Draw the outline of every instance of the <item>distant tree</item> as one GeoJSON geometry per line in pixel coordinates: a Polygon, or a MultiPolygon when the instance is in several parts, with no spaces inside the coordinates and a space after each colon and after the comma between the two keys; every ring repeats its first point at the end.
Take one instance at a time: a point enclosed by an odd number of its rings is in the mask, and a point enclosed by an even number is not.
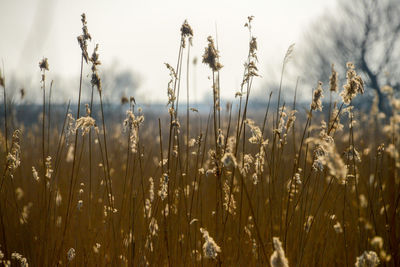
{"type": "MultiPolygon", "coordinates": [[[[123,68],[119,68],[116,63],[110,66],[106,66],[101,70],[100,74],[102,82],[103,92],[104,101],[108,103],[114,103],[112,104],[120,103],[122,98],[128,98],[128,100],[130,96],[135,96],[136,93],[141,81],[140,75],[130,69],[123,68]]],[[[85,99],[89,99],[90,95],[90,90],[87,90],[84,95],[85,99]]],[[[90,88],[90,79],[85,81],[87,87],[90,88]]]]}
{"type": "Polygon", "coordinates": [[[355,64],[357,72],[361,74],[367,88],[373,89],[377,93],[379,100],[379,109],[386,113],[391,113],[386,97],[381,90],[383,86],[388,85],[398,92],[400,91],[400,0],[338,0],[337,8],[332,10],[319,18],[306,33],[303,45],[298,52],[297,61],[297,66],[306,80],[316,84],[317,80],[327,81],[331,71],[331,63],[335,64],[335,68],[339,73],[341,80],[345,79],[346,63],[350,61],[355,64]]]}
{"type": "Polygon", "coordinates": [[[105,81],[109,83],[110,91],[107,97],[112,101],[116,103],[120,102],[122,97],[127,97],[134,96],[138,87],[139,87],[140,79],[137,74],[128,69],[124,69],[124,70],[112,72],[108,75],[104,71],[105,81]]]}

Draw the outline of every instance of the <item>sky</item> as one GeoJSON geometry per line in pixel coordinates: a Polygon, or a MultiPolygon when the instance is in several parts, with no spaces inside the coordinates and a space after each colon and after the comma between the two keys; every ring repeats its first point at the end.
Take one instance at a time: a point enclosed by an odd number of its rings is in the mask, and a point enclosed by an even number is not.
{"type": "MultiPolygon", "coordinates": [[[[169,79],[168,72],[164,65],[165,62],[176,65],[180,36],[180,26],[186,18],[194,31],[193,46],[191,50],[191,60],[195,57],[201,59],[209,35],[218,36],[218,45],[220,53],[220,61],[224,66],[221,72],[221,96],[231,99],[239,88],[248,47],[248,29],[243,27],[249,15],[254,16],[253,25],[253,33],[258,42],[259,73],[264,77],[255,81],[254,86],[259,90],[263,90],[263,79],[274,76],[274,70],[279,69],[287,48],[293,43],[301,42],[302,33],[322,14],[335,6],[335,0],[250,0],[246,1],[224,0],[183,1],[179,0],[148,1],[120,0],[0,0],[0,59],[4,64],[6,77],[13,74],[22,79],[37,77],[37,84],[39,88],[40,74],[38,63],[42,57],[47,57],[50,65],[49,79],[64,81],[71,80],[79,75],[81,54],[76,38],[81,32],[80,14],[86,12],[89,31],[93,39],[89,46],[90,54],[97,42],[103,69],[113,67],[118,70],[130,70],[136,74],[140,82],[138,90],[127,89],[126,94],[147,103],[162,102],[167,100],[166,88],[169,79]]],[[[211,74],[210,69],[199,60],[196,68],[191,67],[190,77],[191,85],[190,89],[191,99],[198,100],[205,95],[211,93],[211,82],[208,78],[211,74]]],[[[70,87],[76,86],[80,80],[74,79],[70,87]]],[[[91,69],[87,67],[84,73],[89,74],[91,69]]]]}

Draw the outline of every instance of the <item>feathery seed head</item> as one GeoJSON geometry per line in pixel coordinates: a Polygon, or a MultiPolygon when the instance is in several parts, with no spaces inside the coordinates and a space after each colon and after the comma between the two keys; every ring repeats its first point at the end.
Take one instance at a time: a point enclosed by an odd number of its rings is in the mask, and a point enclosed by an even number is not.
{"type": "Polygon", "coordinates": [[[342,226],[341,225],[339,221],[338,221],[334,224],[336,225],[333,225],[335,232],[338,233],[338,234],[343,232],[342,226]]]}
{"type": "Polygon", "coordinates": [[[82,136],[83,136],[88,133],[89,133],[90,129],[96,125],[94,119],[88,115],[89,116],[82,117],[76,120],[76,130],[78,130],[80,128],[82,132],[82,136]]]}
{"type": "Polygon", "coordinates": [[[347,81],[346,85],[343,86],[344,89],[340,94],[342,98],[344,103],[348,105],[355,96],[359,93],[363,94],[364,92],[364,84],[362,79],[361,76],[357,75],[354,64],[350,62],[349,61],[346,65],[347,67],[347,71],[346,75],[347,81]]]}
{"type": "Polygon", "coordinates": [[[358,257],[357,257],[355,265],[357,267],[375,267],[379,265],[380,261],[375,251],[364,251],[363,254],[358,257]]]}
{"type": "Polygon", "coordinates": [[[205,238],[205,242],[203,245],[203,252],[205,257],[207,258],[216,259],[218,255],[221,251],[221,249],[215,242],[213,238],[209,236],[209,234],[207,230],[203,228],[200,228],[200,231],[203,235],[204,240],[205,238]]]}
{"type": "Polygon", "coordinates": [[[102,63],[99,60],[99,54],[97,53],[98,49],[98,44],[96,44],[96,45],[93,52],[91,57],[90,60],[92,63],[92,75],[91,84],[93,87],[97,87],[98,91],[101,92],[102,90],[101,83],[101,79],[99,75],[96,67],[102,63]]]}
{"type": "Polygon", "coordinates": [[[43,58],[39,63],[39,66],[41,70],[42,71],[46,70],[49,71],[49,67],[48,60],[47,58],[43,58]]]}
{"type": "Polygon", "coordinates": [[[45,167],[46,165],[46,170],[45,177],[47,180],[48,183],[51,178],[53,171],[51,163],[51,158],[52,160],[51,156],[49,156],[46,158],[45,167]]]}
{"type": "Polygon", "coordinates": [[[319,82],[316,90],[314,90],[312,103],[311,104],[311,110],[317,110],[322,111],[322,104],[321,99],[323,96],[322,82],[319,82]]]}
{"type": "Polygon", "coordinates": [[[83,58],[85,59],[86,63],[88,63],[89,57],[87,50],[87,41],[90,40],[91,40],[91,36],[88,31],[87,26],[86,16],[84,12],[81,16],[82,28],[82,30],[83,34],[77,37],[77,39],[81,49],[83,58]]]}
{"type": "Polygon", "coordinates": [[[33,165],[32,167],[32,171],[33,177],[35,181],[39,181],[39,176],[37,171],[33,165]]]}
{"type": "Polygon", "coordinates": [[[225,138],[223,134],[221,129],[218,129],[218,133],[217,142],[218,147],[222,147],[225,143],[225,138]]]}
{"type": "Polygon", "coordinates": [[[4,88],[5,86],[5,79],[2,74],[0,69],[0,86],[4,88]]]}
{"type": "Polygon", "coordinates": [[[245,23],[244,27],[248,27],[251,31],[251,23],[254,18],[254,16],[249,16],[247,17],[248,21],[248,22],[245,23]]]}
{"type": "Polygon", "coordinates": [[[236,206],[236,202],[234,198],[234,195],[230,192],[233,192],[233,189],[229,186],[227,181],[225,181],[223,186],[224,198],[223,205],[226,211],[233,215],[235,215],[236,206]]]}
{"type": "Polygon", "coordinates": [[[214,71],[219,71],[223,66],[219,61],[219,52],[215,47],[213,39],[210,35],[207,39],[208,41],[208,45],[205,49],[202,62],[209,65],[210,68],[214,71]]]}
{"type": "Polygon", "coordinates": [[[181,27],[181,33],[182,37],[192,37],[193,35],[193,31],[191,27],[188,23],[187,20],[185,20],[181,27]]]}
{"type": "Polygon", "coordinates": [[[160,178],[160,190],[159,188],[158,194],[160,197],[162,201],[166,199],[168,195],[168,185],[169,177],[167,173],[165,173],[164,172],[163,177],[160,178]]]}
{"type": "Polygon", "coordinates": [[[75,257],[76,253],[75,254],[75,250],[74,248],[70,248],[67,253],[67,255],[68,261],[72,261],[75,257]]]}
{"type": "Polygon", "coordinates": [[[8,154],[6,158],[6,163],[7,169],[12,177],[15,170],[20,166],[21,162],[20,155],[21,155],[21,151],[19,143],[20,141],[20,132],[19,130],[15,130],[12,137],[12,144],[11,149],[8,154]]]}
{"type": "Polygon", "coordinates": [[[291,44],[288,48],[284,58],[283,64],[286,65],[289,60],[291,57],[293,53],[295,45],[295,43],[294,43],[292,44],[291,44]]]}
{"type": "Polygon", "coordinates": [[[335,92],[339,91],[338,90],[338,74],[334,68],[334,64],[332,64],[331,67],[331,71],[332,73],[329,80],[330,87],[330,91],[335,92]]]}
{"type": "Polygon", "coordinates": [[[189,38],[189,44],[192,45],[192,43],[193,31],[191,27],[188,23],[187,20],[185,20],[181,27],[181,44],[184,49],[186,46],[186,38],[189,38]]]}
{"type": "Polygon", "coordinates": [[[273,243],[274,251],[270,258],[270,263],[272,267],[289,267],[288,261],[285,255],[285,253],[282,247],[282,243],[280,241],[278,237],[273,237],[273,243]]]}
{"type": "Polygon", "coordinates": [[[101,65],[101,61],[100,63],[99,58],[98,50],[99,44],[96,44],[96,45],[93,52],[91,57],[90,60],[92,63],[92,71],[95,71],[97,65],[101,65]]]}

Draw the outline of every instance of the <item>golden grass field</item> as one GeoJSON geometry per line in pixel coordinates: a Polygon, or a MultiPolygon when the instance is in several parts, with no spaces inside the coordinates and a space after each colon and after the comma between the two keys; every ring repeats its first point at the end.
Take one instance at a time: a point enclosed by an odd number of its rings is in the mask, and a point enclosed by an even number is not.
{"type": "MultiPolygon", "coordinates": [[[[329,85],[318,84],[305,110],[296,107],[296,91],[290,104],[281,99],[282,88],[271,93],[265,91],[265,107],[254,117],[248,112],[253,79],[259,79],[257,64],[257,42],[251,30],[252,17],[248,17],[249,48],[240,88],[233,103],[221,105],[219,79],[219,70],[223,68],[213,38],[209,37],[202,62],[210,67],[210,92],[213,96],[209,114],[200,114],[191,106],[190,99],[179,99],[179,91],[190,91],[189,79],[181,84],[182,77],[189,72],[190,45],[193,32],[186,20],[180,29],[181,39],[177,62],[166,67],[171,79],[167,85],[168,104],[159,117],[147,117],[133,97],[125,99],[126,117],[120,121],[106,120],[102,92],[101,76],[97,70],[101,67],[97,48],[92,54],[86,50],[91,39],[83,13],[83,33],[78,38],[82,53],[81,74],[84,67],[91,68],[92,77],[81,76],[79,91],[92,90],[90,103],[75,103],[79,110],[70,113],[69,106],[60,120],[51,117],[50,84],[45,78],[50,66],[45,57],[40,63],[43,104],[40,118],[31,126],[16,122],[11,123],[13,106],[4,100],[0,148],[2,172],[0,190],[0,263],[8,266],[158,266],[400,266],[399,243],[400,160],[399,155],[400,99],[396,99],[390,87],[383,88],[394,110],[390,117],[378,111],[376,100],[368,113],[354,108],[351,102],[366,90],[354,64],[347,63],[347,73],[336,73],[333,65],[329,85]],[[89,78],[93,87],[84,89],[81,82],[89,78]],[[345,84],[339,84],[338,75],[346,78],[345,84]]],[[[283,61],[282,74],[293,49],[291,45],[283,61]]],[[[5,100],[7,95],[6,77],[0,76],[5,100]]]]}

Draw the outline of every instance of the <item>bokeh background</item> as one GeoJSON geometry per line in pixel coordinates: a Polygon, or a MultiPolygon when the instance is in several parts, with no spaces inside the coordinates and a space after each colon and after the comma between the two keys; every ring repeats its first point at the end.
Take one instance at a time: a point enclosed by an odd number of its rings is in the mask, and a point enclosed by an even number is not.
{"type": "MultiPolygon", "coordinates": [[[[133,95],[143,103],[164,103],[166,99],[166,86],[169,79],[164,63],[176,64],[181,25],[186,18],[194,31],[192,58],[198,58],[198,64],[192,71],[191,76],[193,85],[192,101],[203,101],[206,95],[210,95],[211,83],[207,78],[210,74],[207,66],[200,62],[209,35],[217,36],[222,63],[224,67],[221,72],[221,95],[225,98],[233,98],[240,85],[244,62],[247,56],[248,42],[248,29],[243,27],[249,15],[254,15],[253,31],[258,40],[259,50],[258,54],[260,74],[263,78],[255,81],[254,87],[261,92],[267,81],[279,81],[280,65],[288,47],[293,43],[300,44],[307,29],[325,13],[336,7],[337,3],[333,0],[234,1],[189,1],[175,0],[169,1],[91,0],[87,1],[33,0],[0,0],[0,37],[0,59],[4,62],[5,72],[9,83],[16,79],[14,86],[31,88],[26,91],[28,101],[35,101],[35,95],[40,92],[40,71],[38,67],[39,60],[43,57],[49,58],[50,69],[48,79],[54,79],[54,101],[67,101],[73,94],[76,98],[80,63],[80,50],[76,37],[81,34],[81,25],[80,16],[83,11],[87,14],[88,28],[94,39],[89,45],[90,52],[98,42],[99,47],[103,80],[113,80],[104,89],[114,93],[107,96],[117,100],[124,94],[133,95]]],[[[90,74],[90,69],[86,68],[86,74],[90,74]]]]}

